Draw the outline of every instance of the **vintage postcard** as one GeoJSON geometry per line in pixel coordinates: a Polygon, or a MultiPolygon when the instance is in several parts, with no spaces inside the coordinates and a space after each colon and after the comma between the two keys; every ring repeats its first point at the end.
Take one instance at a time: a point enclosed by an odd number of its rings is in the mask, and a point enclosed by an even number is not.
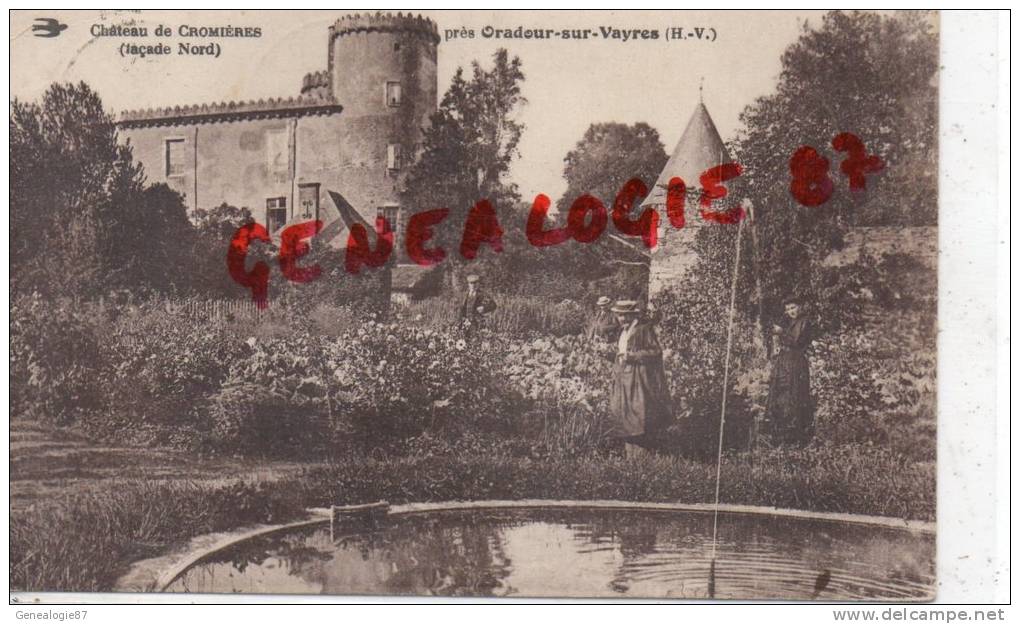
{"type": "Polygon", "coordinates": [[[940,14],[933,11],[424,11],[20,11],[10,14],[10,591],[59,592],[917,602],[936,600],[936,339],[938,331],[940,14]]]}

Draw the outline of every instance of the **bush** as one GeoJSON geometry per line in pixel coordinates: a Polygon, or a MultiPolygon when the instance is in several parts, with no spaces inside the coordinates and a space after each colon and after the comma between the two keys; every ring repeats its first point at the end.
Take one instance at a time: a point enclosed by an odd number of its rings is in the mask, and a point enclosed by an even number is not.
{"type": "MultiPolygon", "coordinates": [[[[878,259],[866,255],[853,264],[820,267],[814,310],[808,311],[819,332],[809,351],[812,393],[816,401],[816,444],[863,443],[884,446],[923,461],[935,459],[935,343],[934,272],[911,257],[894,254],[878,259]]],[[[706,252],[673,289],[660,294],[654,302],[658,311],[667,371],[677,408],[675,433],[694,454],[714,453],[718,436],[730,287],[723,278],[731,275],[732,265],[722,272],[725,232],[711,232],[707,227],[696,241],[706,252]],[[714,239],[716,248],[705,248],[714,239]]],[[[762,415],[767,398],[770,365],[750,305],[752,288],[745,270],[737,291],[725,438],[731,448],[743,448],[749,440],[754,419],[762,415]]],[[[768,312],[762,322],[771,324],[775,315],[768,312]]]]}
{"type": "Polygon", "coordinates": [[[925,338],[911,334],[911,328],[917,329],[915,312],[886,313],[867,326],[826,336],[817,341],[811,363],[812,382],[818,397],[817,426],[819,437],[834,443],[860,442],[887,446],[922,460],[935,460],[935,383],[936,360],[934,351],[918,350],[915,345],[925,343],[925,338]]]}
{"type": "MultiPolygon", "coordinates": [[[[661,293],[652,303],[660,319],[659,326],[666,371],[675,405],[674,420],[670,432],[675,444],[696,456],[714,456],[717,451],[722,400],[728,313],[728,294],[704,280],[691,277],[676,288],[661,293]]],[[[725,445],[729,448],[747,448],[752,418],[763,409],[765,388],[761,373],[766,363],[753,327],[739,315],[734,323],[727,402],[725,445]]]]}
{"type": "Polygon", "coordinates": [[[536,338],[532,340],[507,341],[500,351],[507,364],[502,369],[505,383],[521,397],[518,410],[511,416],[515,425],[512,429],[529,437],[543,454],[564,456],[588,454],[605,446],[608,427],[608,400],[611,380],[612,350],[610,346],[578,336],[536,338]]]}
{"type": "Polygon", "coordinates": [[[306,438],[318,439],[320,447],[387,447],[426,432],[454,436],[470,429],[500,429],[504,420],[502,386],[493,375],[492,349],[472,339],[471,349],[467,338],[453,332],[407,327],[399,324],[367,321],[342,332],[335,338],[298,332],[286,339],[249,339],[243,353],[227,363],[228,373],[212,401],[212,442],[221,449],[240,452],[268,452],[290,447],[306,438]],[[307,436],[273,437],[272,431],[289,429],[307,431],[307,436]]]}
{"type": "MultiPolygon", "coordinates": [[[[586,313],[579,305],[568,302],[545,307],[528,297],[506,298],[489,323],[468,335],[457,329],[452,298],[415,303],[394,322],[379,322],[346,306],[321,303],[310,309],[280,303],[257,315],[206,313],[187,302],[159,300],[116,307],[46,301],[37,296],[17,299],[12,307],[11,376],[13,413],[80,425],[97,438],[252,455],[323,454],[373,448],[392,452],[423,434],[453,442],[467,433],[485,433],[529,441],[519,449],[522,457],[583,456],[605,449],[612,347],[580,336],[586,313]]],[[[816,410],[816,443],[882,445],[925,462],[934,458],[935,353],[916,347],[934,342],[934,322],[920,302],[902,309],[862,301],[818,338],[809,353],[816,410]]],[[[729,293],[718,279],[704,278],[687,281],[653,301],[675,410],[664,445],[695,457],[713,457],[717,446],[729,293]]],[[[738,310],[735,323],[724,442],[729,449],[747,448],[754,418],[762,413],[767,398],[768,366],[756,327],[738,310]]],[[[867,275],[896,273],[881,266],[863,269],[867,275]]],[[[845,282],[856,269],[844,267],[841,279],[845,282]]]]}
{"type": "Polygon", "coordinates": [[[63,425],[79,421],[103,408],[105,398],[97,379],[100,366],[98,328],[104,320],[97,310],[69,299],[47,300],[37,294],[16,298],[11,305],[9,361],[12,415],[39,419],[63,425]]]}
{"type": "Polygon", "coordinates": [[[223,450],[248,455],[274,456],[297,455],[303,450],[306,457],[309,451],[320,453],[328,442],[329,430],[321,416],[321,403],[312,397],[298,398],[296,393],[287,394],[278,389],[245,382],[223,385],[210,401],[208,415],[210,429],[207,445],[215,450],[223,450]]]}

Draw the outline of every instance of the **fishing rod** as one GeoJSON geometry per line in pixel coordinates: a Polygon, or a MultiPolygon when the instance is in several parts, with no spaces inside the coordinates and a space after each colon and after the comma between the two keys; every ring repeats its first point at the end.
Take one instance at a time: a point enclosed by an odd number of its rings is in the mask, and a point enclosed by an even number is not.
{"type": "Polygon", "coordinates": [[[742,236],[745,220],[741,220],[738,225],[734,266],[731,287],[724,366],[723,386],[717,456],[716,476],[713,511],[712,545],[708,587],[710,599],[715,597],[716,581],[716,567],[718,524],[721,476],[721,466],[729,377],[732,348],[732,341],[737,282],[739,275],[742,236]]]}

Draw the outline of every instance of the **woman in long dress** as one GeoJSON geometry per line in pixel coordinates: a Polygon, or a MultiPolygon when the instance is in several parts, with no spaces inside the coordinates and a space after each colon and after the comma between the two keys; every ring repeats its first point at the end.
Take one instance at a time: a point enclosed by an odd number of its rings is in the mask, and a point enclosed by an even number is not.
{"type": "Polygon", "coordinates": [[[612,310],[621,326],[615,359],[614,374],[609,401],[611,424],[610,435],[623,441],[626,455],[632,457],[642,453],[644,449],[656,449],[658,436],[668,423],[669,409],[669,393],[663,365],[662,352],[653,324],[647,319],[642,318],[636,301],[617,301],[612,310]]]}
{"type": "Polygon", "coordinates": [[[813,327],[804,312],[802,302],[790,299],[783,307],[787,319],[785,326],[774,325],[773,334],[778,343],[778,350],[773,361],[769,385],[769,391],[765,413],[766,429],[775,444],[805,445],[811,441],[814,431],[814,405],[810,392],[810,374],[806,351],[813,337],[813,327]]]}

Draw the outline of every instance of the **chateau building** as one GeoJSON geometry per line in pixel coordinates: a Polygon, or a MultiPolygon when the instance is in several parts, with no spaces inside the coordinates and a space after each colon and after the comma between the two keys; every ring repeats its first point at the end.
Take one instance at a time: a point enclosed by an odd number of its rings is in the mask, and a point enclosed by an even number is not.
{"type": "Polygon", "coordinates": [[[323,220],[325,228],[316,239],[341,248],[347,237],[341,235],[354,218],[373,225],[377,215],[385,215],[398,233],[403,230],[400,194],[407,167],[420,146],[422,131],[437,106],[437,46],[440,40],[436,24],[428,19],[408,14],[370,14],[341,17],[329,29],[326,70],[305,75],[299,95],[291,98],[184,106],[123,112],[118,118],[119,135],[132,146],[135,160],[143,164],[151,182],[164,182],[184,196],[188,209],[209,209],[224,202],[247,209],[275,236],[289,223],[315,219],[323,220]]]}

